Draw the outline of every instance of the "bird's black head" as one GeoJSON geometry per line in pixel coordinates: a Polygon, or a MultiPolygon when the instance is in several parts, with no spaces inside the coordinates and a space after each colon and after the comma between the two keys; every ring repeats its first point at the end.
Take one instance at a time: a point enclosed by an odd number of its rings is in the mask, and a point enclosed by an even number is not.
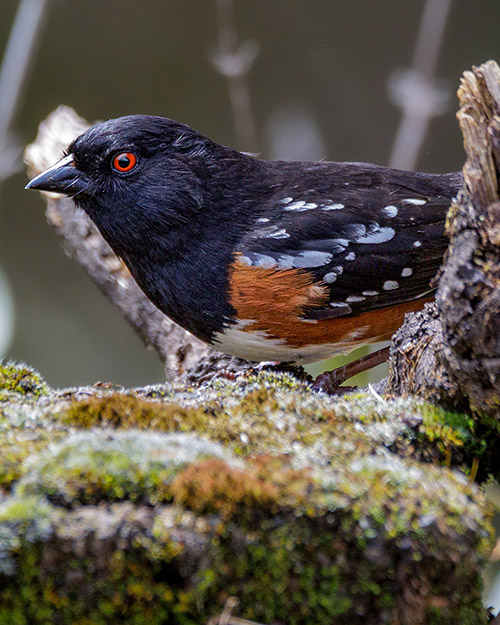
{"type": "Polygon", "coordinates": [[[72,142],[63,159],[31,181],[26,188],[60,192],[72,197],[79,206],[85,210],[117,253],[125,256],[127,252],[140,253],[157,245],[164,246],[180,226],[196,219],[196,215],[207,207],[206,187],[213,188],[208,179],[221,158],[238,159],[243,155],[222,147],[185,125],[162,117],[135,115],[110,120],[93,126],[72,142]]]}

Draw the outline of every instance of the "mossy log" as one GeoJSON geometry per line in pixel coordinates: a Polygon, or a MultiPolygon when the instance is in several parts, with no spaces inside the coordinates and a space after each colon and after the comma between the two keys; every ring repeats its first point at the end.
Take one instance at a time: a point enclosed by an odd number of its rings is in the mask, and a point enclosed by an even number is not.
{"type": "MultiPolygon", "coordinates": [[[[366,625],[485,624],[488,616],[481,604],[481,566],[491,547],[492,532],[483,493],[466,477],[479,446],[471,419],[410,399],[384,401],[375,394],[350,395],[338,400],[316,393],[288,373],[241,374],[234,380],[217,379],[202,388],[164,385],[123,391],[101,386],[55,391],[28,367],[7,364],[0,367],[0,624],[35,625],[47,623],[109,625],[120,623],[159,625],[218,623],[227,603],[237,598],[240,619],[271,625],[340,624],[366,625]]],[[[498,465],[484,458],[481,477],[498,474],[498,465]]]]}

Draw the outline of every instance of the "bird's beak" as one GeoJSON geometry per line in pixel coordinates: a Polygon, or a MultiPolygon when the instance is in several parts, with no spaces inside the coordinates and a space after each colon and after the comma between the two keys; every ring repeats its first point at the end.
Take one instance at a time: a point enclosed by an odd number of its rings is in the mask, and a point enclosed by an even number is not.
{"type": "Polygon", "coordinates": [[[52,166],[34,178],[26,185],[25,189],[31,189],[61,193],[71,196],[77,195],[85,190],[89,184],[86,176],[75,166],[73,154],[62,159],[52,166]]]}

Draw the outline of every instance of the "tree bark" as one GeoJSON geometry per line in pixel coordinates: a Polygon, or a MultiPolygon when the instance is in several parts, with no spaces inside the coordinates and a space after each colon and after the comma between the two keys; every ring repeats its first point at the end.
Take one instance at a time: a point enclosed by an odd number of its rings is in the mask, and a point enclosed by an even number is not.
{"type": "Polygon", "coordinates": [[[408,317],[394,338],[391,352],[390,369],[386,390],[390,395],[418,395],[440,404],[497,419],[500,403],[500,199],[498,175],[500,170],[500,70],[496,62],[491,61],[464,73],[458,93],[460,109],[457,115],[464,140],[466,159],[463,169],[463,186],[451,207],[447,221],[447,233],[450,238],[450,245],[439,278],[435,304],[429,305],[421,312],[408,317]]]}

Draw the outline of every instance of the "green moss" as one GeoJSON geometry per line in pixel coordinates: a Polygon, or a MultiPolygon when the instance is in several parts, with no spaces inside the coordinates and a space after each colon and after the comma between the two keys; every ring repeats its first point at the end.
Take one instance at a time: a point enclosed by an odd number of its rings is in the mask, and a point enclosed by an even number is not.
{"type": "Polygon", "coordinates": [[[27,365],[9,361],[5,363],[0,363],[0,401],[8,399],[9,395],[1,391],[6,391],[24,394],[33,394],[37,396],[47,394],[48,388],[45,382],[39,374],[31,367],[27,365]]]}
{"type": "Polygon", "coordinates": [[[9,489],[29,470],[24,461],[47,447],[50,442],[54,440],[57,436],[48,436],[44,433],[40,433],[38,439],[33,436],[9,436],[4,439],[0,439],[0,486],[5,489],[9,489]]]}
{"type": "Polygon", "coordinates": [[[345,455],[346,460],[353,454],[367,452],[376,443],[384,445],[403,457],[410,455],[424,461],[456,467],[467,473],[477,458],[481,459],[479,479],[483,480],[498,470],[495,458],[500,442],[497,432],[488,432],[468,415],[453,413],[413,399],[385,401],[365,393],[357,393],[335,400],[312,394],[306,385],[287,374],[265,373],[261,376],[250,375],[233,381],[217,380],[204,389],[202,402],[196,389],[184,389],[179,392],[156,387],[134,394],[113,393],[71,403],[59,417],[65,425],[83,428],[98,426],[192,432],[229,446],[234,453],[244,456],[269,450],[286,453],[290,444],[306,448],[319,443],[326,458],[334,445],[336,454],[345,455]]]}
{"type": "MultiPolygon", "coordinates": [[[[336,547],[323,534],[311,535],[311,523],[300,517],[291,522],[277,524],[267,521],[262,526],[264,541],[249,543],[231,564],[226,593],[243,598],[242,611],[247,618],[265,623],[275,622],[281,614],[287,614],[287,623],[343,623],[353,607],[354,594],[343,583],[342,558],[336,547]],[[248,582],[242,594],[244,579],[248,582]],[[256,577],[252,571],[260,571],[256,577]]],[[[229,556],[230,537],[226,536],[222,541],[222,553],[226,550],[229,556]]],[[[316,525],[315,530],[322,529],[316,525]]],[[[366,604],[366,593],[363,600],[366,604]]]]}
{"type": "Polygon", "coordinates": [[[419,406],[418,411],[422,417],[422,423],[411,432],[412,442],[417,443],[423,458],[430,459],[437,463],[460,468],[467,474],[475,463],[479,461],[479,471],[476,478],[480,483],[492,478],[498,479],[500,475],[500,468],[498,464],[498,458],[500,451],[500,426],[499,422],[489,423],[484,419],[478,420],[470,415],[448,411],[424,402],[419,406]]]}
{"type": "MultiPolygon", "coordinates": [[[[150,538],[136,544],[130,543],[125,551],[126,535],[118,542],[108,540],[100,527],[100,538],[95,538],[96,530],[76,513],[62,513],[54,518],[50,528],[52,538],[62,549],[54,551],[50,559],[44,558],[38,544],[26,541],[26,534],[21,532],[18,540],[23,549],[15,549],[15,576],[0,576],[0,624],[20,623],[26,625],[56,623],[80,623],[110,625],[118,622],[161,625],[167,622],[194,625],[202,620],[197,600],[204,600],[192,589],[176,582],[169,570],[180,566],[176,561],[182,553],[182,544],[164,534],[162,543],[150,538]],[[73,550],[68,549],[72,539],[76,539],[76,527],[84,537],[84,542],[95,550],[93,554],[84,559],[73,550]],[[149,557],[150,543],[156,543],[155,558],[149,557]]],[[[132,514],[114,518],[108,515],[106,528],[129,522],[133,528],[134,518],[132,514]]]]}
{"type": "Polygon", "coordinates": [[[44,532],[33,526],[28,513],[18,513],[14,504],[0,521],[0,541],[9,567],[0,579],[0,624],[65,622],[86,625],[200,623],[221,612],[229,595],[241,600],[237,615],[262,623],[285,622],[289,625],[365,623],[372,617],[402,625],[412,622],[471,625],[484,623],[480,602],[480,563],[490,544],[490,531],[481,494],[461,476],[442,467],[451,448],[454,465],[465,471],[471,454],[481,450],[476,422],[411,400],[382,401],[377,395],[360,393],[338,399],[312,393],[305,384],[288,375],[268,372],[212,382],[201,389],[160,386],[119,393],[105,387],[51,392],[40,401],[12,390],[0,421],[0,484],[13,489],[8,501],[33,501],[33,509],[45,501],[44,532]]]}
{"type": "Polygon", "coordinates": [[[183,407],[175,403],[162,403],[146,400],[130,394],[114,393],[109,396],[101,397],[93,397],[72,403],[62,416],[63,422],[80,428],[89,428],[97,426],[102,426],[145,429],[156,429],[164,431],[183,430],[196,430],[206,416],[203,410],[183,407]]]}
{"type": "Polygon", "coordinates": [[[469,444],[475,440],[474,431],[474,421],[472,417],[463,413],[456,413],[428,404],[422,404],[419,411],[423,418],[422,426],[419,431],[430,441],[440,441],[443,447],[452,446],[459,446],[469,444]]]}
{"type": "Polygon", "coordinates": [[[174,502],[198,514],[206,515],[215,514],[224,519],[238,520],[255,518],[257,510],[257,518],[271,516],[280,510],[301,509],[304,514],[313,515],[318,507],[315,496],[321,492],[321,486],[312,477],[309,469],[297,469],[290,465],[290,459],[283,456],[264,455],[249,462],[244,469],[237,468],[218,458],[212,458],[191,464],[173,480],[171,488],[174,502]]]}
{"type": "MultiPolygon", "coordinates": [[[[291,625],[321,622],[339,625],[347,620],[357,625],[366,622],[367,615],[409,609],[399,591],[403,578],[411,585],[432,589],[435,597],[448,596],[446,606],[435,605],[426,594],[411,608],[421,610],[421,623],[440,615],[442,623],[482,624],[479,591],[475,591],[473,603],[467,593],[480,583],[474,551],[460,549],[454,527],[473,527],[479,509],[471,497],[474,491],[461,482],[459,497],[449,498],[456,485],[436,468],[425,476],[417,467],[369,461],[330,480],[328,471],[314,474],[293,469],[289,458],[265,456],[240,469],[217,457],[198,461],[179,470],[172,489],[179,511],[158,518],[149,532],[137,532],[132,540],[127,538],[135,523],[132,512],[111,522],[104,519],[86,529],[85,516],[77,510],[57,516],[54,540],[76,540],[80,547],[69,552],[56,547],[53,558],[43,561],[35,546],[22,549],[19,569],[24,577],[15,576],[31,589],[29,601],[8,582],[0,592],[0,605],[15,608],[34,619],[30,622],[43,623],[40,614],[64,616],[66,623],[86,615],[92,623],[137,622],[205,623],[207,616],[221,610],[228,595],[241,598],[240,615],[261,622],[285,621],[291,625]],[[181,517],[186,528],[198,528],[189,540],[202,541],[203,562],[189,585],[183,575],[193,556],[184,561],[185,539],[181,531],[181,517]],[[105,528],[100,548],[88,539],[98,527],[105,528]],[[461,619],[468,602],[476,608],[469,621],[461,619]],[[420,557],[401,559],[400,539],[406,542],[403,552],[420,557]],[[184,518],[185,510],[193,509],[198,517],[184,518]],[[437,498],[427,502],[428,484],[437,498]],[[80,548],[90,555],[88,559],[76,554],[80,548]],[[356,483],[348,495],[346,480],[356,483]],[[446,539],[439,526],[443,522],[447,528],[446,539]],[[130,528],[114,535],[113,528],[130,528]],[[71,580],[61,586],[55,579],[71,580]],[[460,555],[460,565],[452,554],[460,555]],[[34,615],[35,605],[42,611],[34,615]],[[72,583],[71,570],[77,574],[72,583]]],[[[12,505],[9,522],[32,517],[12,505]]],[[[396,623],[408,623],[404,619],[392,619],[396,623]]]]}
{"type": "Polygon", "coordinates": [[[36,496],[16,497],[9,498],[0,504],[0,575],[12,575],[15,571],[15,556],[19,551],[22,545],[37,543],[49,536],[51,527],[50,518],[52,510],[49,504],[42,498],[36,496]]]}
{"type": "MultiPolygon", "coordinates": [[[[15,484],[29,469],[27,460],[40,453],[51,444],[56,442],[67,436],[69,429],[45,414],[32,396],[23,396],[18,400],[0,404],[0,488],[11,489],[15,484]]],[[[19,396],[16,392],[13,396],[19,396]]]]}
{"type": "Polygon", "coordinates": [[[94,504],[100,501],[115,501],[126,500],[154,505],[172,499],[170,485],[175,475],[191,462],[207,457],[225,457],[225,453],[218,445],[201,440],[189,435],[167,434],[134,430],[110,432],[95,429],[89,432],[82,432],[71,435],[46,449],[28,466],[28,471],[18,483],[18,491],[24,495],[29,494],[45,495],[51,501],[60,505],[71,506],[77,503],[94,504]]]}

